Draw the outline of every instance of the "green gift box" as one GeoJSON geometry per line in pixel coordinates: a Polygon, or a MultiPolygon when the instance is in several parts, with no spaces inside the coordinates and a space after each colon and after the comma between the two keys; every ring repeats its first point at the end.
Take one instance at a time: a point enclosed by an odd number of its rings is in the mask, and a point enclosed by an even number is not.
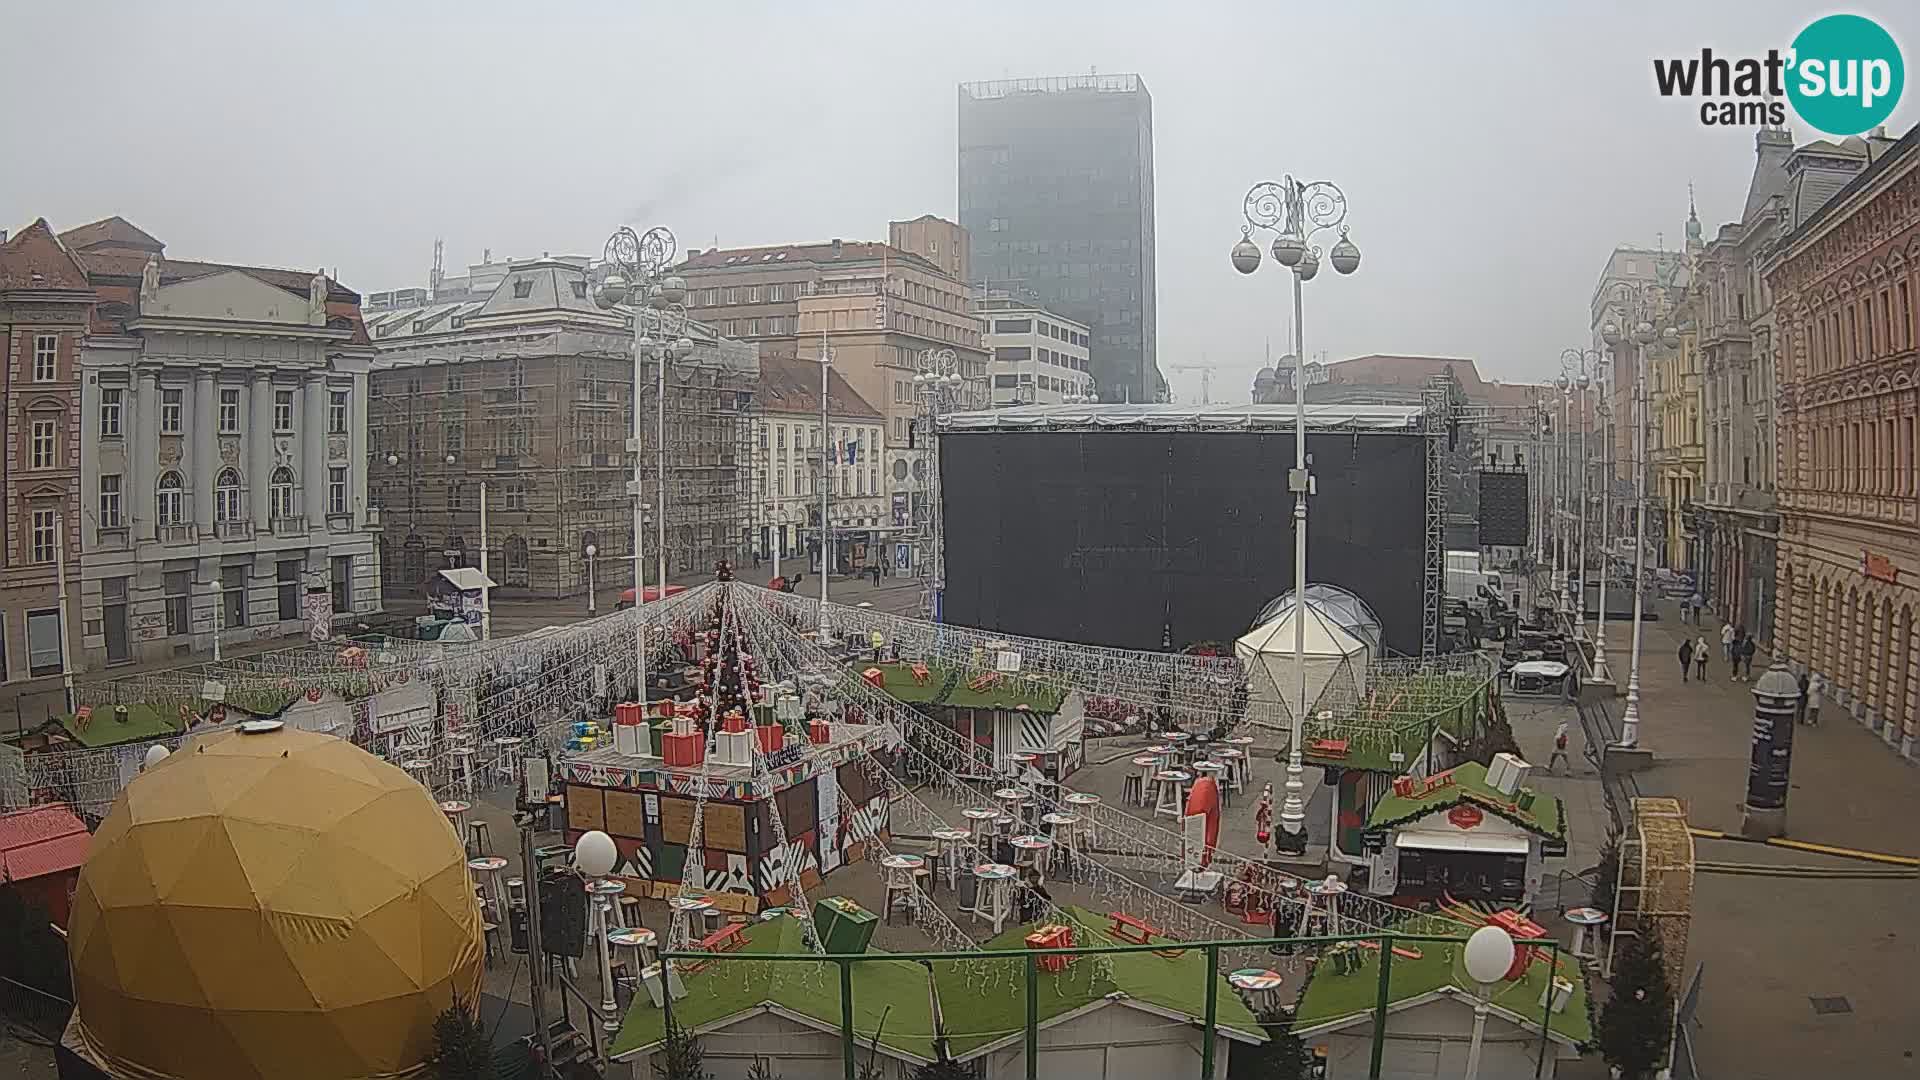
{"type": "Polygon", "coordinates": [[[827,955],[858,955],[866,952],[878,923],[877,916],[846,897],[829,897],[816,903],[814,910],[814,923],[827,955]]]}

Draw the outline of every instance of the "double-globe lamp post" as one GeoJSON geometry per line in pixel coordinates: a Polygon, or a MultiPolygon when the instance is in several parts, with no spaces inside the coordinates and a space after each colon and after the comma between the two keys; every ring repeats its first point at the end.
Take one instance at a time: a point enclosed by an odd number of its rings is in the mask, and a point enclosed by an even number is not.
{"type": "Polygon", "coordinates": [[[1633,407],[1634,444],[1632,466],[1634,471],[1635,513],[1633,605],[1628,688],[1619,745],[1629,748],[1636,747],[1639,719],[1639,693],[1645,563],[1647,440],[1647,412],[1645,370],[1648,347],[1659,342],[1669,349],[1678,346],[1678,331],[1670,326],[1660,332],[1649,319],[1643,318],[1635,322],[1630,335],[1622,333],[1615,323],[1603,326],[1602,338],[1616,352],[1629,341],[1635,347],[1633,407]]]}
{"type": "MultiPolygon", "coordinates": [[[[661,410],[656,438],[656,469],[662,485],[661,505],[657,508],[664,542],[665,419],[664,414],[664,366],[677,356],[691,356],[695,344],[685,335],[670,339],[669,312],[680,309],[687,291],[683,278],[666,273],[678,249],[672,232],[659,226],[638,234],[624,225],[613,233],[605,245],[602,273],[592,292],[595,305],[609,311],[631,299],[633,364],[632,381],[632,427],[627,449],[633,456],[633,475],[628,487],[633,498],[634,622],[637,701],[647,701],[647,634],[644,615],[644,537],[648,505],[645,500],[642,404],[645,392],[645,359],[653,359],[660,367],[661,410]],[[657,342],[647,330],[652,321],[663,335],[657,342]],[[656,312],[650,320],[645,311],[647,307],[656,312]]],[[[659,585],[663,597],[666,584],[663,546],[659,585]]]]}
{"type": "Polygon", "coordinates": [[[1348,236],[1344,223],[1347,207],[1345,193],[1328,181],[1304,183],[1287,174],[1282,181],[1256,183],[1245,196],[1243,238],[1231,248],[1231,263],[1241,274],[1250,274],[1261,264],[1261,248],[1250,239],[1254,228],[1275,233],[1270,250],[1276,263],[1291,271],[1294,342],[1295,463],[1287,483],[1294,496],[1294,658],[1298,687],[1289,727],[1290,745],[1276,847],[1292,855],[1306,850],[1303,762],[1304,719],[1308,710],[1304,631],[1307,578],[1307,503],[1312,487],[1307,455],[1303,365],[1305,356],[1302,309],[1302,285],[1317,276],[1321,251],[1312,241],[1317,232],[1338,228],[1340,238],[1327,255],[1335,270],[1344,276],[1356,271],[1362,254],[1348,236]]]}
{"type": "MultiPolygon", "coordinates": [[[[1589,406],[1588,391],[1597,383],[1600,354],[1597,350],[1570,349],[1561,354],[1562,374],[1560,384],[1564,395],[1573,393],[1572,401],[1577,402],[1579,423],[1577,451],[1572,455],[1578,463],[1572,496],[1577,500],[1574,573],[1570,583],[1575,641],[1586,639],[1584,594],[1592,555],[1587,518],[1592,463],[1589,459],[1588,434],[1594,415],[1589,406]]],[[[1570,444],[1574,433],[1566,428],[1570,444]]]]}

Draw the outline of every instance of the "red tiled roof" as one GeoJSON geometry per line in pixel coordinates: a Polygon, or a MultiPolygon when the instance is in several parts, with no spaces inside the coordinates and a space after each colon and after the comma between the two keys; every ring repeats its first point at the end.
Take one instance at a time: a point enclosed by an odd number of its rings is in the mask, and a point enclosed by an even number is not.
{"type": "Polygon", "coordinates": [[[91,838],[84,823],[66,806],[53,805],[36,807],[0,815],[0,881],[20,881],[79,868],[85,862],[91,838]]]}
{"type": "MultiPolygon", "coordinates": [[[[137,300],[139,279],[149,258],[148,254],[98,251],[81,253],[77,258],[95,284],[101,302],[116,302],[132,307],[137,300]]],[[[307,296],[313,272],[164,258],[159,259],[162,285],[235,270],[301,297],[307,296]]],[[[347,319],[353,332],[352,344],[371,344],[365,328],[358,294],[329,277],[327,308],[330,323],[337,319],[347,319]]],[[[97,310],[92,330],[98,333],[117,333],[125,329],[106,313],[97,310]]]]}
{"type": "Polygon", "coordinates": [[[164,251],[164,243],[117,215],[74,228],[60,235],[60,239],[73,251],[90,251],[108,249],[123,249],[141,252],[160,253],[164,251]]]}
{"type": "Polygon", "coordinates": [[[0,288],[17,289],[64,289],[83,290],[88,288],[88,279],[73,255],[54,234],[45,219],[41,217],[0,246],[0,288]]]}
{"type": "MultiPolygon", "coordinates": [[[[819,363],[812,361],[762,356],[760,363],[759,403],[764,412],[816,416],[819,412],[819,363]]],[[[882,415],[850,386],[838,371],[829,371],[829,410],[831,419],[880,419],[882,415]]]]}
{"type": "Polygon", "coordinates": [[[1442,372],[1452,372],[1469,398],[1478,398],[1483,394],[1486,384],[1479,374],[1473,360],[1463,358],[1374,354],[1335,362],[1327,366],[1328,382],[1339,385],[1418,386],[1442,372]]]}

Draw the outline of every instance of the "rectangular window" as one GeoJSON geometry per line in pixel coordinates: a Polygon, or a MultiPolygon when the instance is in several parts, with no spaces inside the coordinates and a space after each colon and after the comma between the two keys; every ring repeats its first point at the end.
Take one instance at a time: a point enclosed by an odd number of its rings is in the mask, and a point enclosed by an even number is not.
{"type": "Polygon", "coordinates": [[[278,433],[289,433],[293,431],[294,419],[294,390],[276,390],[274,394],[273,417],[273,430],[278,433]]]}
{"type": "Polygon", "coordinates": [[[30,675],[35,677],[60,674],[63,669],[61,644],[62,624],[60,609],[54,608],[27,612],[26,617],[30,675]]]}
{"type": "Polygon", "coordinates": [[[229,565],[221,568],[219,601],[222,607],[221,616],[224,628],[237,628],[247,626],[247,567],[243,565],[229,565]]]}
{"type": "Polygon", "coordinates": [[[761,332],[761,320],[757,318],[747,320],[747,334],[750,336],[758,336],[761,332]]]}
{"type": "Polygon", "coordinates": [[[337,466],[329,468],[328,501],[328,511],[330,515],[344,515],[348,513],[348,467],[337,466]]]}
{"type": "Polygon", "coordinates": [[[334,434],[348,434],[348,408],[349,400],[348,391],[330,391],[328,418],[328,432],[334,434]]]}
{"type": "Polygon", "coordinates": [[[179,389],[166,389],[161,391],[161,406],[160,429],[163,434],[180,434],[183,429],[183,391],[179,389]]]}
{"type": "Polygon", "coordinates": [[[758,286],[748,286],[746,289],[746,302],[752,304],[756,304],[761,302],[761,295],[762,289],[758,286]]]}
{"type": "Polygon", "coordinates": [[[1898,310],[1897,314],[1898,338],[1898,347],[1903,350],[1912,346],[1913,338],[1912,312],[1908,284],[1904,280],[1897,285],[1898,310]]]}
{"type": "Polygon", "coordinates": [[[56,560],[57,511],[51,508],[35,508],[30,513],[30,558],[32,563],[42,565],[53,564],[56,560]]]}
{"type": "Polygon", "coordinates": [[[445,390],[449,393],[461,392],[464,388],[464,377],[462,373],[450,372],[445,377],[445,390]]]}
{"type": "Polygon", "coordinates": [[[115,529],[123,526],[121,475],[102,475],[99,480],[99,526],[104,529],[115,529]]]}
{"type": "Polygon", "coordinates": [[[1032,329],[1032,319],[1020,319],[1018,320],[995,320],[993,324],[993,332],[1007,334],[1030,333],[1032,329]]]}
{"type": "Polygon", "coordinates": [[[163,594],[167,625],[167,632],[171,637],[190,633],[190,607],[191,575],[190,571],[174,571],[163,574],[163,594]]]}
{"type": "Polygon", "coordinates": [[[780,284],[771,284],[767,286],[767,300],[770,302],[781,302],[785,300],[785,293],[784,286],[780,284]]]}
{"type": "Polygon", "coordinates": [[[291,621],[301,618],[300,592],[300,581],[303,565],[300,559],[276,561],[276,572],[277,614],[280,621],[291,621]]]}
{"type": "Polygon", "coordinates": [[[240,391],[236,389],[221,389],[218,396],[219,428],[220,433],[238,433],[240,429],[240,391]]]}
{"type": "Polygon", "coordinates": [[[30,431],[30,467],[36,469],[47,469],[56,467],[57,452],[56,421],[49,419],[36,419],[31,422],[30,431]]]}
{"type": "Polygon", "coordinates": [[[727,287],[724,291],[724,300],[727,305],[736,305],[739,301],[739,291],[738,287],[727,287]]]}
{"type": "Polygon", "coordinates": [[[121,434],[122,409],[124,390],[116,388],[102,390],[100,413],[100,436],[104,438],[118,438],[121,434]]]}
{"type": "Polygon", "coordinates": [[[353,611],[352,556],[336,556],[331,559],[331,589],[333,612],[343,614],[353,611]]]}
{"type": "Polygon", "coordinates": [[[449,451],[460,451],[464,449],[464,422],[448,422],[445,426],[445,448],[449,451]]]}
{"type": "Polygon", "coordinates": [[[33,382],[54,382],[57,376],[58,336],[50,334],[36,335],[34,340],[33,371],[33,382]]]}

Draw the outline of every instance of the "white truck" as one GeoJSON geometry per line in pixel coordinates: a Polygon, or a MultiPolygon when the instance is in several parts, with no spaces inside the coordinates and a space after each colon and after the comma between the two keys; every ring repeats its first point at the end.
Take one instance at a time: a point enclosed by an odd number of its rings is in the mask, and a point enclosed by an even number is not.
{"type": "Polygon", "coordinates": [[[1445,552],[1445,595],[1450,598],[1463,601],[1470,607],[1484,615],[1488,610],[1488,599],[1501,597],[1502,582],[1499,573],[1483,568],[1481,555],[1478,551],[1455,550],[1445,552]]]}

